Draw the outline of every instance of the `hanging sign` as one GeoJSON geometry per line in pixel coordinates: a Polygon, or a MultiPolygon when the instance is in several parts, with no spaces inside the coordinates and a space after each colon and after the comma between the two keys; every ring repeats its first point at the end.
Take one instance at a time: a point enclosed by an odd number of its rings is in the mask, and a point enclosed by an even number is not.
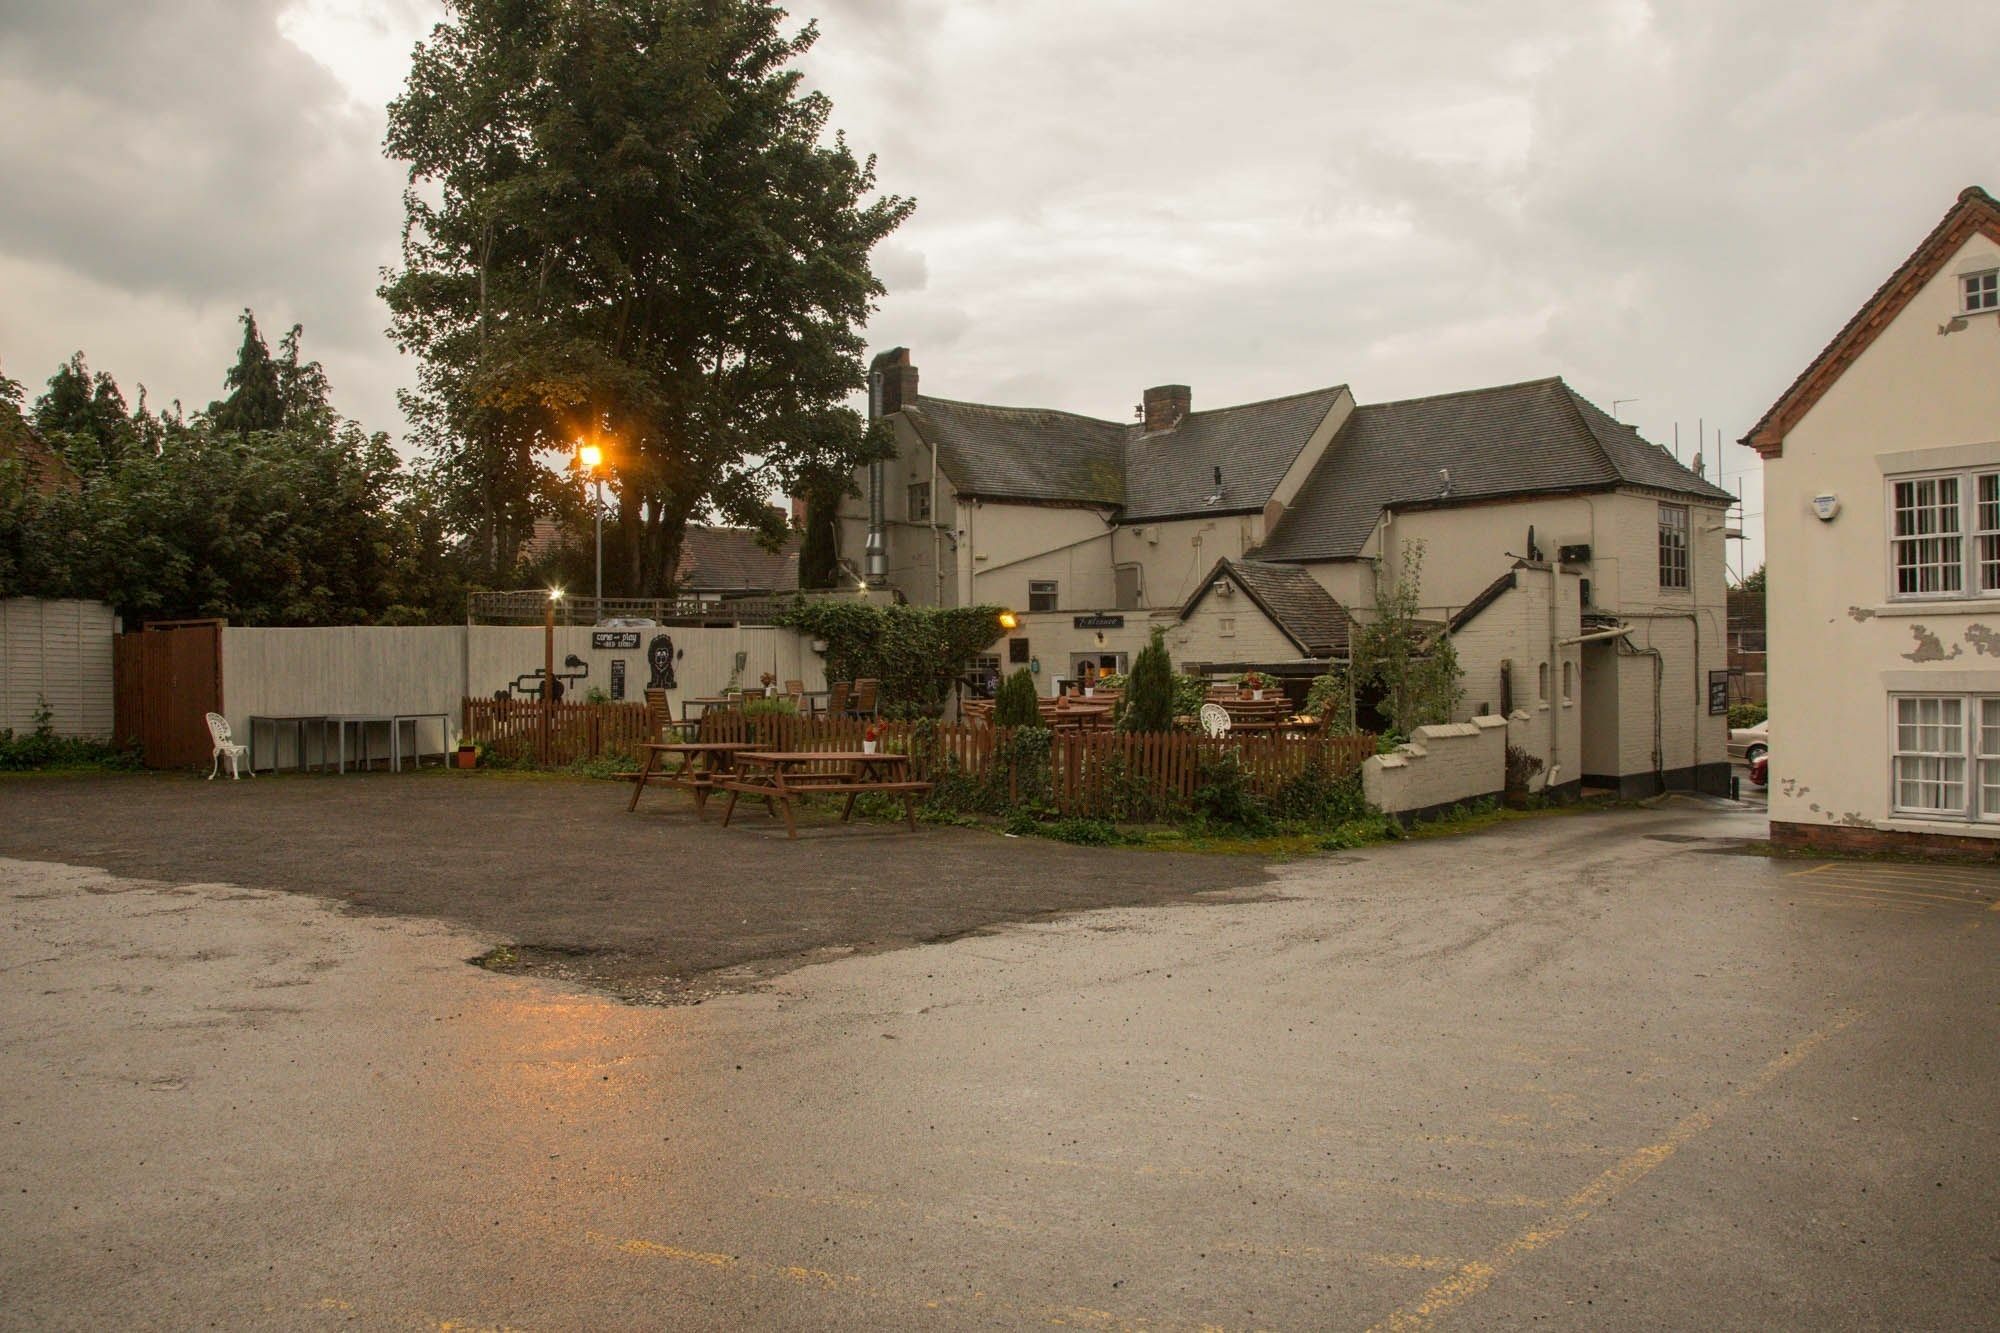
{"type": "Polygon", "coordinates": [[[591,645],[594,650],[636,650],[640,643],[640,633],[636,631],[593,631],[591,645]]]}
{"type": "Polygon", "coordinates": [[[1077,629],[1122,629],[1126,626],[1124,615],[1096,613],[1073,616],[1073,627],[1077,629]]]}

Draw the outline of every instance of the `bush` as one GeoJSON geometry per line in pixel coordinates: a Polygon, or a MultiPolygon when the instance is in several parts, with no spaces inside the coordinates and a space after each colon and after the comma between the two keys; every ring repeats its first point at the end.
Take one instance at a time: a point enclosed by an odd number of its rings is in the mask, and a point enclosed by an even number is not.
{"type": "Polygon", "coordinates": [[[10,729],[0,730],[0,771],[22,771],[77,768],[123,770],[137,769],[140,765],[140,756],[136,748],[123,748],[101,741],[57,736],[53,731],[51,711],[45,699],[39,699],[34,714],[35,726],[32,731],[18,734],[10,729]]]}
{"type": "Polygon", "coordinates": [[[1316,760],[1282,787],[1271,802],[1271,813],[1281,821],[1315,824],[1341,824],[1366,816],[1368,808],[1359,771],[1338,778],[1326,763],[1316,760]]]}
{"type": "Polygon", "coordinates": [[[1768,719],[1768,705],[1752,703],[1741,703],[1729,706],[1728,715],[1728,726],[1732,729],[1752,727],[1768,719]]]}
{"type": "Polygon", "coordinates": [[[1139,653],[1127,680],[1117,727],[1124,732],[1166,732],[1172,730],[1175,713],[1175,691],[1172,667],[1164,640],[1164,631],[1156,626],[1147,646],[1139,653]]]}
{"type": "Polygon", "coordinates": [[[994,726],[1004,728],[1032,728],[1041,726],[1038,693],[1033,676],[1026,667],[1015,670],[1003,683],[997,693],[993,718],[994,726]]]}
{"type": "Polygon", "coordinates": [[[1249,785],[1247,777],[1235,752],[1226,750],[1215,753],[1204,753],[1200,764],[1197,787],[1194,796],[1194,811],[1205,823],[1250,832],[1261,832],[1269,828],[1269,817],[1249,785]]]}
{"type": "Polygon", "coordinates": [[[798,712],[797,706],[791,696],[754,696],[747,699],[741,708],[744,716],[796,716],[798,712]]]}
{"type": "Polygon", "coordinates": [[[1110,822],[1092,818],[1067,818],[1031,825],[1031,831],[1040,836],[1083,846],[1116,846],[1128,842],[1129,838],[1110,822]]]}

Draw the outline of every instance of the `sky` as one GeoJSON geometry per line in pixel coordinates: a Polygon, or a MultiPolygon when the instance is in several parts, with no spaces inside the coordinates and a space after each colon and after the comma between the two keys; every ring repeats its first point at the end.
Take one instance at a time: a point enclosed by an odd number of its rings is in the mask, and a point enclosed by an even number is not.
{"type": "MultiPolygon", "coordinates": [[[[822,31],[804,70],[857,150],[878,154],[882,189],[916,197],[916,215],[875,254],[888,294],[867,330],[871,347],[910,346],[927,394],[1056,408],[1127,421],[1146,385],[1190,383],[1197,411],[1344,382],[1364,404],[1556,375],[1687,458],[1705,429],[1707,469],[1744,499],[1749,541],[1731,563],[1760,564],[1761,495],[1754,456],[1734,443],[1971,183],[2000,193],[2000,104],[1992,80],[2000,7],[1984,0],[1711,3],[1706,0],[1403,0],[1373,4],[1068,0],[813,0],[791,8],[822,31]]],[[[34,389],[75,349],[156,404],[219,397],[247,305],[273,340],[295,322],[333,380],[336,406],[372,429],[403,432],[394,395],[415,373],[386,337],[379,271],[397,261],[403,170],[380,155],[385,106],[442,6],[429,0],[0,0],[0,369],[34,389]]]]}

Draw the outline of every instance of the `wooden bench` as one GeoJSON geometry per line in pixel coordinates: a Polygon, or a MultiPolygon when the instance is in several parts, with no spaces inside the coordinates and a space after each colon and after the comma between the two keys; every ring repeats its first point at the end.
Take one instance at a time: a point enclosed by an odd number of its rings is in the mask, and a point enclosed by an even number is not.
{"type": "Polygon", "coordinates": [[[722,787],[725,780],[734,774],[733,759],[740,752],[757,749],[757,745],[741,742],[676,742],[672,743],[647,743],[641,747],[645,753],[644,763],[638,771],[619,775],[620,779],[633,782],[634,786],[628,805],[628,812],[635,809],[640,795],[649,783],[668,786],[691,792],[694,797],[698,818],[705,818],[705,805],[709,795],[722,787]],[[667,755],[679,755],[682,762],[678,769],[661,769],[657,766],[660,758],[667,755]]]}

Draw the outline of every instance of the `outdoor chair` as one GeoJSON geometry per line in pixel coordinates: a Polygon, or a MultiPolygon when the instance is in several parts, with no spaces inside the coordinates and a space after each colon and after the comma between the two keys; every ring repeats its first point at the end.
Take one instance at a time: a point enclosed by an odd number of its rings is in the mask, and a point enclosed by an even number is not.
{"type": "Polygon", "coordinates": [[[1211,702],[1203,705],[1199,714],[1199,720],[1203,732],[1210,738],[1218,738],[1227,734],[1231,729],[1232,721],[1228,711],[1218,704],[1211,702]]]}
{"type": "Polygon", "coordinates": [[[849,682],[835,682],[830,685],[827,709],[829,717],[842,717],[847,711],[851,686],[849,682]]]}
{"type": "MultiPolygon", "coordinates": [[[[213,780],[219,771],[220,762],[226,757],[231,767],[233,781],[241,777],[240,765],[247,760],[248,750],[245,745],[233,743],[230,722],[223,716],[212,711],[205,714],[207,726],[213,743],[213,760],[209,780],[213,780]]],[[[250,773],[254,779],[254,770],[250,773]]]]}
{"type": "Polygon", "coordinates": [[[879,680],[871,679],[858,679],[855,683],[854,695],[849,707],[849,712],[858,717],[873,717],[877,712],[879,689],[879,680]]]}

